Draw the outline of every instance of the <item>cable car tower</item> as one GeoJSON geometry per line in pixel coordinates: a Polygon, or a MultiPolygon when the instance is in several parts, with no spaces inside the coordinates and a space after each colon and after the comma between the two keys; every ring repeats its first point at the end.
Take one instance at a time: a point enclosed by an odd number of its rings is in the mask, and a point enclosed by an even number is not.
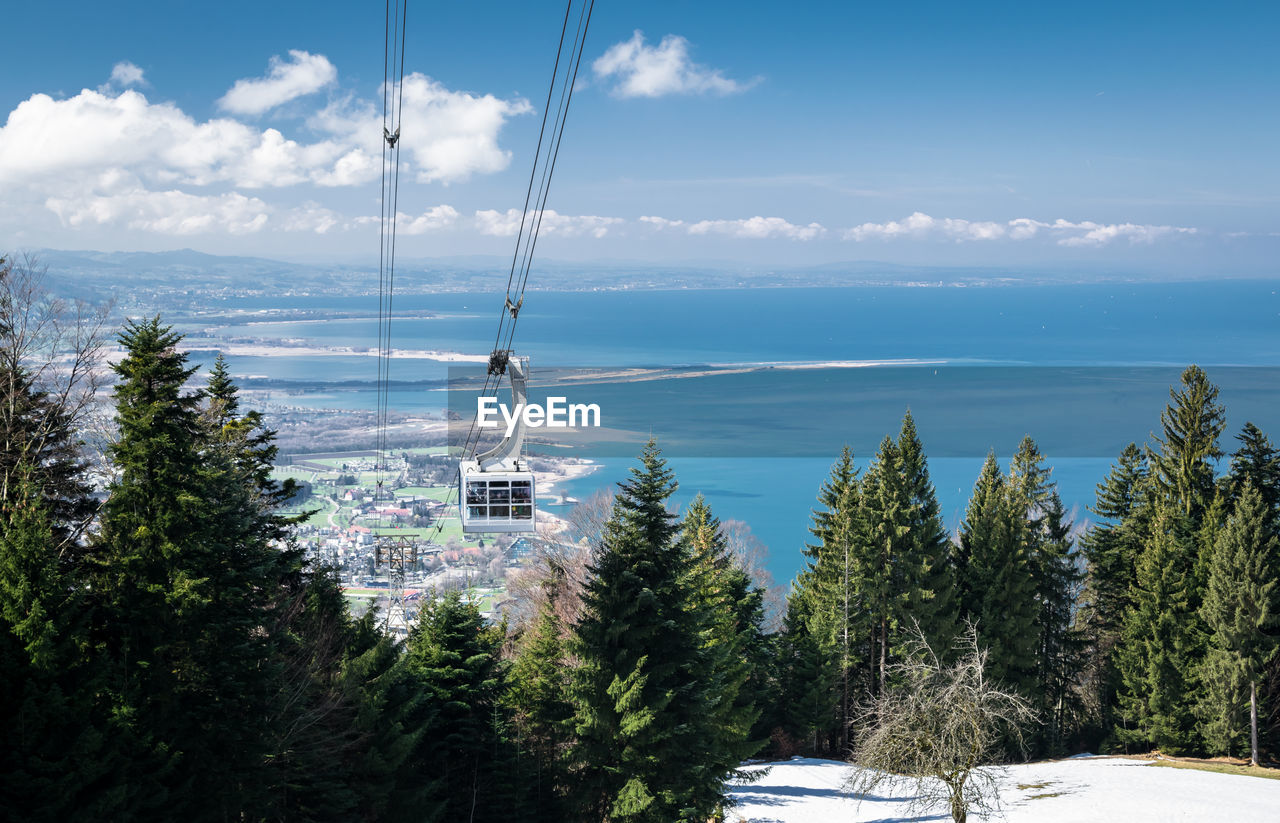
{"type": "Polygon", "coordinates": [[[394,292],[396,222],[398,214],[398,183],[407,0],[387,4],[382,117],[382,183],[380,227],[378,386],[376,421],[375,493],[373,501],[379,512],[374,533],[376,566],[387,566],[389,586],[386,628],[390,631],[407,633],[409,623],[405,600],[406,569],[418,562],[419,548],[411,537],[383,534],[381,502],[394,502],[396,490],[408,467],[401,462],[392,473],[387,446],[390,383],[392,299],[394,292]]]}
{"type": "Polygon", "coordinates": [[[417,564],[419,556],[418,546],[412,539],[401,536],[380,535],[376,540],[375,561],[378,565],[386,564],[389,572],[389,603],[386,618],[387,627],[393,631],[408,632],[409,620],[405,599],[406,567],[417,564]]]}

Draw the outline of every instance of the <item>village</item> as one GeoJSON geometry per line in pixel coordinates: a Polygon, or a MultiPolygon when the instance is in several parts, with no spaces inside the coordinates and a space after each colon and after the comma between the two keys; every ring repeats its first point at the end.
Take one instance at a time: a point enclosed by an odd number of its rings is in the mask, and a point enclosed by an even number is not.
{"type": "Polygon", "coordinates": [[[378,538],[405,538],[413,548],[413,556],[404,566],[404,601],[412,611],[421,598],[459,589],[476,602],[488,617],[500,612],[507,598],[506,581],[508,573],[525,563],[533,550],[533,540],[555,539],[563,523],[544,506],[570,506],[574,501],[554,493],[555,481],[589,472],[590,462],[566,457],[544,463],[549,471],[539,476],[538,536],[463,534],[457,511],[456,459],[450,458],[444,445],[388,451],[380,471],[374,450],[293,455],[281,458],[272,475],[279,481],[293,479],[299,491],[284,510],[285,516],[304,517],[294,528],[294,538],[307,555],[336,570],[353,613],[360,614],[375,606],[386,611],[392,579],[386,561],[378,562],[378,538]]]}

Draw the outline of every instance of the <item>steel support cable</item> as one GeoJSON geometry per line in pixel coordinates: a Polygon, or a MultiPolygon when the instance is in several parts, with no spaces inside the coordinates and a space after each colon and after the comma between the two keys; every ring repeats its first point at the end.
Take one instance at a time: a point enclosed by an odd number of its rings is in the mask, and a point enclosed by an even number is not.
{"type": "MultiPolygon", "coordinates": [[[[594,5],[594,0],[585,0],[580,8],[577,28],[566,65],[564,80],[560,80],[560,65],[564,56],[563,47],[574,0],[568,0],[539,135],[511,267],[495,337],[494,354],[499,351],[507,318],[511,320],[506,336],[506,345],[501,347],[509,351],[526,287],[537,238],[540,231],[551,181],[584,48],[586,35],[594,5]],[[548,147],[546,161],[541,157],[546,125],[557,83],[561,85],[560,100],[551,130],[552,139],[548,147]],[[537,196],[531,196],[540,165],[542,170],[537,196]],[[517,299],[512,301],[512,285],[519,282],[517,299]],[[535,206],[536,215],[530,219],[530,200],[535,206]],[[516,280],[517,264],[520,278],[516,280]],[[567,65],[573,65],[571,73],[567,65]]],[[[479,445],[478,419],[473,416],[462,451],[463,456],[479,445]]],[[[495,389],[501,384],[500,375],[487,373],[481,396],[487,396],[492,381],[495,389]]],[[[451,489],[444,502],[447,508],[455,490],[451,489]]],[[[438,536],[443,528],[443,522],[438,522],[434,533],[438,536]]]]}
{"type": "MultiPolygon", "coordinates": [[[[503,306],[499,314],[494,351],[509,350],[527,282],[537,235],[540,231],[554,165],[567,117],[568,108],[577,74],[594,1],[585,2],[580,6],[577,26],[568,59],[564,60],[563,47],[574,0],[567,3],[537,146],[516,243],[512,266],[503,306]],[[547,121],[557,84],[562,88],[551,130],[546,157],[542,153],[547,121]],[[537,194],[530,197],[540,167],[542,171],[537,194]],[[511,287],[513,280],[519,284],[518,295],[513,305],[511,287]],[[503,329],[509,316],[511,323],[503,346],[503,329]],[[560,69],[562,61],[566,67],[562,80],[560,69]],[[533,202],[534,214],[530,215],[530,198],[533,202]],[[519,274],[516,280],[517,260],[519,274]]],[[[474,416],[463,449],[464,455],[479,447],[479,434],[474,416]]],[[[492,380],[495,390],[500,383],[500,375],[487,374],[482,396],[487,396],[492,380]]]]}
{"type": "MultiPolygon", "coordinates": [[[[384,44],[384,65],[382,127],[382,163],[381,172],[377,379],[375,415],[375,507],[387,477],[387,442],[388,438],[392,307],[394,291],[396,228],[398,213],[398,187],[401,115],[403,108],[403,83],[407,9],[407,0],[387,1],[384,44]]],[[[377,528],[382,528],[382,513],[378,514],[377,528]]]]}
{"type": "MultiPolygon", "coordinates": [[[[535,226],[528,241],[517,303],[522,303],[543,218],[546,209],[546,205],[572,98],[572,93],[580,65],[586,32],[594,5],[594,0],[589,0],[584,6],[585,20],[580,12],[578,35],[574,38],[578,51],[573,61],[572,76],[567,71],[562,89],[561,98],[562,104],[558,119],[558,130],[555,134],[553,145],[549,150],[549,163],[544,163],[544,181],[541,187],[535,226]]],[[[512,318],[505,348],[510,349],[518,319],[518,312],[512,318]]]]}

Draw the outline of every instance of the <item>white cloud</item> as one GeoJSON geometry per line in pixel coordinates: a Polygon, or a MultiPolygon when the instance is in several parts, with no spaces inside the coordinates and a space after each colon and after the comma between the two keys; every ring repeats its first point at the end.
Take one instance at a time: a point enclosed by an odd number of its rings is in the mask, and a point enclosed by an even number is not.
{"type": "MultiPolygon", "coordinates": [[[[688,225],[687,230],[690,235],[704,235],[710,233],[719,233],[741,238],[759,239],[780,237],[796,240],[811,240],[825,233],[826,229],[818,223],[803,225],[793,224],[782,218],[757,216],[748,219],[730,220],[705,220],[688,225]]],[[[678,226],[681,221],[666,221],[665,225],[678,226]]],[[[662,218],[653,218],[645,222],[657,223],[662,218]]]]}
{"type": "Polygon", "coordinates": [[[110,82],[116,86],[122,88],[146,85],[143,69],[128,61],[122,61],[115,64],[112,71],[110,82]]]}
{"type": "Polygon", "coordinates": [[[237,80],[230,90],[218,101],[219,107],[234,114],[257,115],[299,97],[314,93],[335,82],[337,78],[337,70],[324,55],[312,54],[302,50],[290,50],[288,61],[274,55],[270,60],[266,77],[237,80]]]}
{"type": "MultiPolygon", "coordinates": [[[[381,120],[371,103],[350,97],[329,103],[307,121],[309,140],[276,128],[259,128],[225,116],[198,121],[171,102],[153,102],[135,88],[117,92],[109,86],[104,92],[87,89],[63,100],[39,93],[18,104],[0,124],[0,189],[9,208],[58,206],[57,215],[67,227],[109,220],[152,231],[191,232],[191,222],[139,218],[142,201],[159,202],[186,193],[197,201],[223,206],[234,201],[215,199],[226,190],[300,186],[337,187],[375,183],[380,176],[382,151],[381,120]],[[71,206],[76,200],[94,204],[93,208],[71,206]]],[[[448,183],[506,168],[512,156],[498,144],[499,133],[509,117],[533,110],[527,101],[451,91],[430,78],[416,73],[405,80],[402,171],[420,181],[448,183]]],[[[331,231],[351,221],[334,222],[305,211],[282,209],[273,222],[297,230],[331,231]]],[[[447,216],[441,211],[432,216],[410,218],[409,232],[428,231],[447,216]]],[[[259,212],[246,222],[222,213],[212,215],[209,225],[247,226],[259,212]]],[[[139,75],[117,71],[126,81],[139,75]]],[[[244,202],[263,202],[245,194],[244,202]]]]}
{"type": "MultiPolygon", "coordinates": [[[[549,209],[542,213],[540,233],[570,237],[585,235],[600,239],[606,236],[610,227],[622,224],[624,220],[620,218],[584,215],[580,216],[563,215],[549,209]]],[[[511,237],[516,236],[520,227],[522,211],[518,209],[509,209],[504,212],[493,210],[479,210],[475,212],[474,221],[476,228],[483,234],[494,236],[511,237]]],[[[531,212],[528,221],[537,220],[537,212],[531,212]]],[[[526,231],[530,227],[526,221],[526,231]]]]}
{"type": "Polygon", "coordinates": [[[685,225],[684,220],[672,220],[657,216],[640,216],[639,221],[643,223],[649,224],[659,229],[674,228],[678,228],[685,225]]]}
{"type": "Polygon", "coordinates": [[[325,234],[336,228],[342,229],[347,228],[346,222],[340,214],[313,201],[309,201],[291,210],[284,215],[277,225],[282,231],[297,232],[312,232],[318,234],[325,234]]]}
{"type": "Polygon", "coordinates": [[[397,215],[397,232],[402,231],[410,235],[416,235],[440,230],[451,227],[455,224],[460,215],[456,209],[448,205],[440,205],[428,209],[418,216],[414,217],[401,213],[397,215]]]}
{"type": "MultiPolygon", "coordinates": [[[[498,135],[509,118],[534,111],[525,99],[504,100],[488,94],[482,95],[449,90],[438,81],[417,72],[404,78],[401,129],[402,172],[410,172],[418,182],[447,184],[466,180],[472,175],[498,172],[508,167],[512,153],[499,147],[498,135]]],[[[309,120],[311,128],[329,134],[353,148],[334,165],[331,175],[318,181],[323,185],[341,185],[377,178],[381,169],[382,125],[380,112],[370,103],[347,99],[328,105],[309,120]]]]}
{"type": "Polygon", "coordinates": [[[921,212],[915,212],[904,220],[881,223],[865,223],[846,230],[843,237],[859,242],[873,239],[886,240],[905,236],[918,238],[937,237],[961,242],[973,240],[1025,240],[1035,237],[1042,231],[1049,233],[1061,246],[1100,246],[1119,238],[1128,238],[1131,243],[1149,243],[1162,236],[1174,234],[1195,234],[1197,229],[1171,226],[1131,224],[1102,224],[1091,221],[1075,222],[1059,219],[1051,223],[1027,218],[1017,218],[1004,223],[948,218],[937,219],[921,212]]]}
{"type": "Polygon", "coordinates": [[[743,83],[725,77],[721,72],[692,62],[689,57],[689,43],[685,38],[675,35],[666,35],[656,47],[647,44],[641,31],[636,29],[631,39],[615,44],[593,62],[593,70],[598,78],[618,78],[612,93],[620,97],[656,97],[676,93],[712,93],[724,95],[745,91],[758,81],[743,83]]]}
{"type": "Polygon", "coordinates": [[[151,103],[135,89],[113,96],[85,89],[77,95],[60,101],[39,93],[16,106],[0,131],[0,184],[40,183],[62,186],[112,170],[127,170],[146,180],[166,185],[185,184],[201,186],[224,182],[251,188],[292,185],[329,173],[347,147],[331,140],[303,146],[273,129],[261,131],[228,118],[197,122],[170,103],[151,103]]]}
{"type": "Polygon", "coordinates": [[[219,195],[200,196],[177,191],[148,191],[138,187],[109,194],[89,197],[49,198],[45,204],[66,226],[77,227],[87,225],[122,225],[128,228],[169,235],[184,235],[217,233],[244,234],[256,232],[266,225],[270,209],[263,201],[233,192],[219,195]]]}
{"type": "Polygon", "coordinates": [[[1057,240],[1059,245],[1068,246],[1100,246],[1119,238],[1127,238],[1131,244],[1145,243],[1149,244],[1159,237],[1172,234],[1196,234],[1196,228],[1177,227],[1164,225],[1139,225],[1130,223],[1118,224],[1100,224],[1090,221],[1074,223],[1060,219],[1053,224],[1052,229],[1059,232],[1083,232],[1083,234],[1070,234],[1057,240]]]}

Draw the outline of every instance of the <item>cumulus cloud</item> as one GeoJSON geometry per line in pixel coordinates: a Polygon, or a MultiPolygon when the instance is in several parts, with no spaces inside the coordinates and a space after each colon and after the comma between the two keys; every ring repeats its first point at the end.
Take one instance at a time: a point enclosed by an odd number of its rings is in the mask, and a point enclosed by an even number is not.
{"type": "Polygon", "coordinates": [[[144,71],[139,67],[128,61],[122,61],[115,64],[112,71],[110,82],[116,86],[122,88],[145,85],[144,71]]]}
{"type": "Polygon", "coordinates": [[[257,115],[297,98],[314,93],[334,83],[338,77],[336,69],[325,56],[298,50],[290,50],[288,61],[275,55],[270,59],[267,73],[264,77],[238,80],[218,102],[219,107],[234,114],[257,115]]]}
{"type": "MultiPolygon", "coordinates": [[[[585,215],[575,216],[561,214],[549,209],[542,213],[540,233],[570,237],[586,235],[596,238],[604,238],[611,227],[622,224],[624,220],[620,218],[585,215]]],[[[516,236],[519,230],[522,212],[517,209],[509,209],[504,212],[493,210],[479,210],[475,212],[474,221],[476,227],[482,234],[506,237],[516,236]]],[[[529,220],[537,220],[537,212],[531,212],[529,220]]]]}
{"type": "Polygon", "coordinates": [[[688,225],[687,230],[690,235],[705,235],[711,233],[724,234],[740,238],[758,239],[773,238],[785,238],[795,240],[811,240],[824,234],[826,230],[822,225],[815,223],[804,225],[793,224],[780,217],[770,217],[756,216],[748,219],[728,220],[704,220],[688,225]]]}
{"type": "MultiPolygon", "coordinates": [[[[498,135],[509,118],[534,111],[525,99],[504,100],[489,94],[481,95],[451,90],[428,76],[415,72],[404,79],[401,130],[402,171],[407,169],[418,182],[447,184],[467,180],[471,175],[498,172],[510,165],[511,152],[498,146],[498,135]]],[[[323,185],[343,185],[363,181],[364,174],[376,178],[381,168],[382,126],[380,112],[370,103],[346,99],[328,105],[309,120],[311,128],[331,134],[354,149],[334,165],[332,175],[318,181],[323,185]]]]}
{"type": "Polygon", "coordinates": [[[1195,234],[1197,229],[1192,228],[1158,225],[1120,224],[1102,224],[1091,221],[1073,222],[1062,219],[1046,222],[1028,218],[1017,218],[1004,223],[953,218],[936,218],[918,211],[903,220],[880,223],[864,223],[844,231],[844,238],[855,241],[886,240],[902,237],[936,237],[960,242],[1004,239],[1025,240],[1046,232],[1061,246],[1100,246],[1119,238],[1126,238],[1132,243],[1149,243],[1162,236],[1174,234],[1195,234]]]}
{"type": "Polygon", "coordinates": [[[305,146],[287,138],[274,128],[261,131],[234,120],[220,118],[198,123],[171,103],[151,104],[143,94],[131,89],[114,96],[85,89],[79,95],[59,101],[40,93],[17,105],[0,131],[0,183],[11,185],[44,181],[58,186],[83,176],[123,169],[160,184],[206,185],[222,182],[251,188],[292,185],[331,171],[332,164],[344,153],[345,146],[331,140],[305,146]]]}
{"type": "MultiPolygon", "coordinates": [[[[398,234],[418,235],[450,228],[456,224],[461,214],[453,207],[445,203],[428,209],[416,216],[398,212],[396,218],[396,229],[398,234]]],[[[354,222],[359,225],[378,225],[381,218],[374,216],[357,218],[354,222]]]]}
{"type": "Polygon", "coordinates": [[[617,78],[612,93],[619,97],[658,97],[669,94],[711,93],[725,95],[745,91],[758,81],[743,83],[725,77],[721,71],[694,63],[689,56],[689,41],[678,35],[666,35],[657,46],[648,45],[641,30],[636,30],[630,39],[615,44],[593,62],[593,69],[598,79],[617,78]]]}
{"type": "MultiPolygon", "coordinates": [[[[11,206],[24,202],[55,208],[64,225],[83,225],[105,219],[152,231],[189,232],[189,222],[140,219],[135,207],[149,191],[156,203],[185,191],[201,202],[215,203],[208,189],[263,189],[294,186],[340,187],[371,183],[381,175],[382,122],[372,103],[350,96],[331,101],[307,120],[306,139],[277,128],[260,128],[226,116],[197,121],[171,102],[153,102],[137,89],[85,90],[63,100],[39,93],[18,104],[0,124],[0,184],[11,206]],[[89,210],[70,207],[76,198],[96,205],[89,210]],[[127,195],[118,188],[120,180],[130,181],[127,195]]],[[[424,75],[415,74],[405,79],[401,170],[423,182],[449,183],[506,168],[512,155],[498,144],[499,132],[510,117],[533,110],[527,101],[453,91],[424,75]]],[[[329,231],[348,224],[294,209],[274,216],[275,225],[287,224],[293,230],[329,231]]],[[[426,231],[447,216],[442,212],[428,218],[410,217],[409,232],[426,231]]],[[[251,222],[215,214],[210,224],[241,227],[251,222]]],[[[114,82],[141,82],[141,71],[118,70],[114,82]]],[[[263,202],[245,195],[244,202],[263,202]]]]}
{"type": "Polygon", "coordinates": [[[150,192],[139,187],[98,196],[48,199],[45,204],[65,225],[73,227],[88,225],[123,225],[127,228],[170,235],[186,235],[212,233],[246,234],[259,231],[266,225],[270,209],[263,201],[233,192],[217,195],[195,195],[175,190],[150,192]]]}

